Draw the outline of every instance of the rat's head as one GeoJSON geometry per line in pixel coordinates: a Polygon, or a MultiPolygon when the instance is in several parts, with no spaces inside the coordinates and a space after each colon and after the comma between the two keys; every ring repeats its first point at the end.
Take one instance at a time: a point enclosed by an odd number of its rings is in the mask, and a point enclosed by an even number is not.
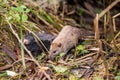
{"type": "Polygon", "coordinates": [[[52,43],[50,47],[50,48],[49,52],[50,50],[49,54],[49,58],[53,60],[59,53],[63,52],[63,48],[61,43],[52,43]]]}
{"type": "Polygon", "coordinates": [[[30,45],[35,43],[36,42],[34,36],[33,37],[32,33],[28,33],[30,34],[25,35],[23,39],[24,46],[25,45],[30,45]]]}

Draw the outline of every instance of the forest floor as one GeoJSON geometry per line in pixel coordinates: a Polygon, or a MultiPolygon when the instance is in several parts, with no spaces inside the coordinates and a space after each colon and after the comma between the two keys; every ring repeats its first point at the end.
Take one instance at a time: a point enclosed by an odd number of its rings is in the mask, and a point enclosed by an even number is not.
{"type": "MultiPolygon", "coordinates": [[[[120,0],[20,0],[0,0],[0,80],[120,80],[120,0]],[[77,46],[73,48],[64,56],[64,53],[60,53],[53,61],[48,58],[50,44],[45,45],[44,42],[43,43],[40,41],[45,41],[44,38],[39,37],[38,33],[48,33],[53,37],[58,35],[62,28],[67,25],[70,25],[74,27],[80,28],[84,28],[86,32],[91,32],[81,40],[77,46]],[[30,40],[29,41],[29,45],[24,45],[26,44],[22,41],[26,39],[30,40]]],[[[49,42],[52,42],[47,38],[46,40],[49,42]]]]}

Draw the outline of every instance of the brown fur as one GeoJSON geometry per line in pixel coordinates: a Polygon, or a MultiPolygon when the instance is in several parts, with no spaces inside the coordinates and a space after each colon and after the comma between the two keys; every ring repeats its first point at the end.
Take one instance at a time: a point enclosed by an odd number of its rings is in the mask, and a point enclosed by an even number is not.
{"type": "Polygon", "coordinates": [[[51,44],[50,49],[50,55],[49,55],[51,59],[55,59],[53,58],[59,54],[59,53],[64,52],[66,53],[73,47],[78,43],[78,39],[82,38],[83,34],[83,30],[82,30],[78,28],[74,27],[67,25],[69,26],[65,26],[61,31],[57,37],[55,38],[51,44]]]}

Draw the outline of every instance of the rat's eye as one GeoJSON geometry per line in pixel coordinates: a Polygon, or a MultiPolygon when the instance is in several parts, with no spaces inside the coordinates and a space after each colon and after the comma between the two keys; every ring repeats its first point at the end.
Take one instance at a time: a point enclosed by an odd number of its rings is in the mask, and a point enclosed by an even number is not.
{"type": "Polygon", "coordinates": [[[60,43],[59,42],[58,47],[61,47],[62,44],[60,43]]]}
{"type": "Polygon", "coordinates": [[[52,52],[55,53],[58,51],[56,50],[54,51],[52,52]]]}

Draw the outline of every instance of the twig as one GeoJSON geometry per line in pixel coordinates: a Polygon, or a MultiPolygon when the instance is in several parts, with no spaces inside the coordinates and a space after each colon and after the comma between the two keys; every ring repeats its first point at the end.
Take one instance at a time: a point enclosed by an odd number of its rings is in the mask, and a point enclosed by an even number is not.
{"type": "Polygon", "coordinates": [[[48,80],[52,80],[48,74],[44,71],[43,72],[44,74],[48,80]]]}
{"type": "Polygon", "coordinates": [[[99,14],[99,19],[107,12],[114,6],[118,3],[120,2],[120,0],[116,0],[113,2],[105,9],[99,14]]]}
{"type": "Polygon", "coordinates": [[[0,71],[2,71],[12,67],[12,65],[8,65],[10,64],[3,66],[0,67],[0,71]]]}
{"type": "Polygon", "coordinates": [[[120,16],[120,13],[119,13],[113,16],[113,25],[114,31],[116,31],[116,27],[115,20],[116,17],[120,16]]]}
{"type": "Polygon", "coordinates": [[[33,7],[38,7],[39,5],[35,2],[34,2],[31,0],[22,0],[26,5],[35,6],[33,7]]]}
{"type": "Polygon", "coordinates": [[[80,58],[76,59],[76,61],[77,61],[90,57],[95,55],[99,53],[97,52],[93,52],[95,53],[90,53],[80,58]]]}
{"type": "MultiPolygon", "coordinates": [[[[13,65],[22,60],[23,59],[20,59],[16,61],[11,65],[13,65]]],[[[27,60],[35,62],[34,61],[33,59],[25,58],[27,60]]]]}
{"type": "Polygon", "coordinates": [[[100,15],[96,14],[96,18],[95,16],[93,23],[94,22],[95,35],[95,40],[97,40],[98,41],[100,37],[98,23],[99,25],[99,17],[98,16],[100,15]]]}

